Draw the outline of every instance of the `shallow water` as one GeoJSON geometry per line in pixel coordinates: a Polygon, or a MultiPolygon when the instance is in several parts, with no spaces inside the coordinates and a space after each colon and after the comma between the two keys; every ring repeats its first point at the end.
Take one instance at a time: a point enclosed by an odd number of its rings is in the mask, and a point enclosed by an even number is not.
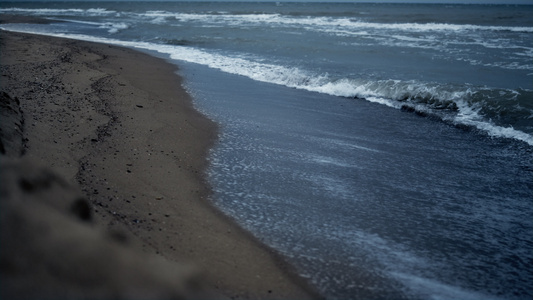
{"type": "Polygon", "coordinates": [[[522,143],[510,143],[506,140],[489,139],[476,131],[461,129],[442,122],[360,100],[335,97],[260,83],[189,64],[181,65],[189,89],[197,101],[199,109],[223,125],[221,139],[212,153],[210,179],[215,188],[214,202],[245,227],[285,255],[328,296],[339,299],[358,296],[366,298],[460,299],[514,298],[514,293],[523,297],[532,293],[529,284],[533,278],[528,266],[532,261],[531,249],[532,215],[531,149],[522,143]]]}

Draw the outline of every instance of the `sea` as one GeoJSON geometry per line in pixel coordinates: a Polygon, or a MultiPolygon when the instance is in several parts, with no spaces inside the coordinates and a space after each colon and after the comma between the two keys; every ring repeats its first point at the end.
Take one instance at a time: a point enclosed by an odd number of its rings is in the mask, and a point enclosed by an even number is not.
{"type": "Polygon", "coordinates": [[[51,20],[50,24],[0,24],[0,29],[106,43],[138,49],[176,64],[197,109],[220,125],[219,140],[210,152],[207,177],[213,189],[212,203],[282,256],[327,299],[533,299],[533,5],[515,5],[270,2],[13,2],[1,1],[0,13],[41,17],[51,20]]]}

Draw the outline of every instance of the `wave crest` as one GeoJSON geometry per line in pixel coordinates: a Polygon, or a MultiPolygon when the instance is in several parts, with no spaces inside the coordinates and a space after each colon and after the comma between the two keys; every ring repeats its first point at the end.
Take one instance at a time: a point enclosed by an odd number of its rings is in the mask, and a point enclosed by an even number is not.
{"type": "MultiPolygon", "coordinates": [[[[423,115],[435,116],[447,122],[460,125],[472,126],[492,136],[510,138],[523,141],[533,146],[533,105],[529,103],[533,96],[533,91],[525,90],[502,90],[462,85],[447,85],[415,81],[358,79],[350,78],[335,78],[327,74],[318,74],[295,67],[264,63],[261,59],[224,55],[186,46],[157,44],[146,42],[129,42],[83,35],[52,34],[46,33],[48,35],[100,42],[154,51],[169,55],[173,59],[204,65],[228,73],[244,76],[260,82],[266,82],[309,91],[344,97],[363,99],[398,109],[410,110],[423,115]],[[490,100],[495,97],[508,100],[503,102],[490,100]]],[[[44,33],[32,32],[38,34],[44,33]]]]}

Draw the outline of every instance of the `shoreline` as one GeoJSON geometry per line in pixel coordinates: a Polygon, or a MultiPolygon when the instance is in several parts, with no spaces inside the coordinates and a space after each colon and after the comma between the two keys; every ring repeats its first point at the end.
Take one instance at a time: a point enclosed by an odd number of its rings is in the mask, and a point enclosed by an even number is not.
{"type": "Polygon", "coordinates": [[[209,200],[211,190],[205,178],[208,151],[217,139],[217,125],[193,109],[192,100],[182,87],[175,66],[162,59],[131,49],[95,43],[34,35],[0,31],[2,50],[2,75],[1,90],[20,100],[22,111],[25,117],[24,136],[26,143],[25,157],[40,164],[49,166],[72,184],[79,185],[92,206],[97,224],[111,232],[124,232],[133,235],[140,251],[162,257],[170,261],[191,263],[202,271],[205,286],[216,295],[229,298],[278,299],[303,299],[318,298],[317,293],[277,254],[235,223],[232,219],[221,212],[209,200]]]}

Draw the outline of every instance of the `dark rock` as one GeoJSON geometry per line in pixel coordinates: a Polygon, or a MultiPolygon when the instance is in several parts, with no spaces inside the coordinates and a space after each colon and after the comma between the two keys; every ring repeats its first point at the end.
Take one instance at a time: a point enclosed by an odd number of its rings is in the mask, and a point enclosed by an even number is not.
{"type": "Polygon", "coordinates": [[[14,99],[4,92],[0,92],[0,154],[12,157],[20,157],[24,152],[25,141],[23,137],[23,129],[24,119],[18,98],[14,98],[14,99]]]}

